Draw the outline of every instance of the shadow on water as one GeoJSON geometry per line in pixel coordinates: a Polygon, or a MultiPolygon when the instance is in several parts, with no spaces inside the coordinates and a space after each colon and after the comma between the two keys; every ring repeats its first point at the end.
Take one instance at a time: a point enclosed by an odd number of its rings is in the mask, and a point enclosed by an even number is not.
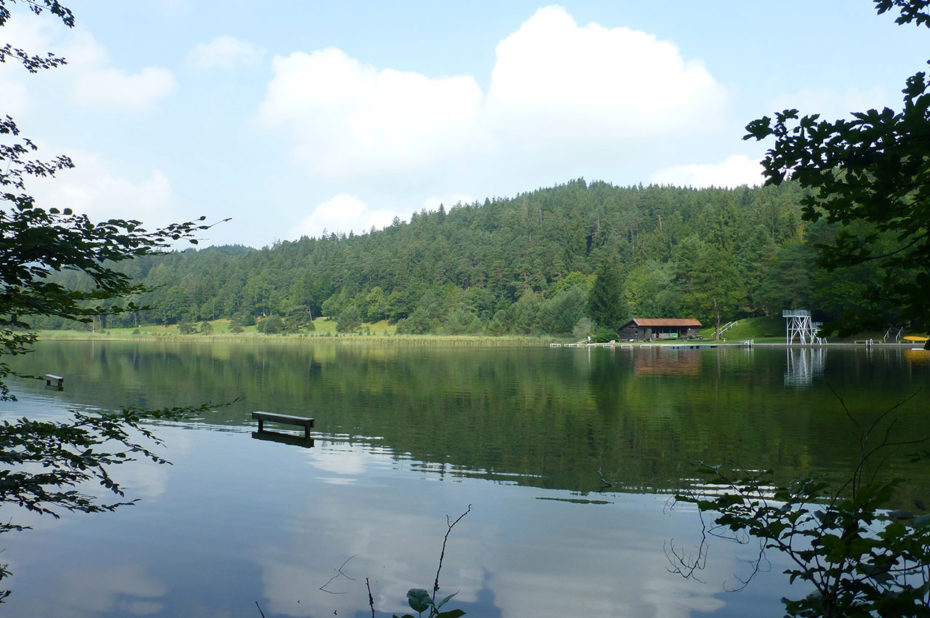
{"type": "Polygon", "coordinates": [[[301,436],[264,430],[260,432],[255,431],[251,433],[252,439],[291,445],[307,448],[312,448],[315,442],[313,438],[308,438],[301,436]]]}

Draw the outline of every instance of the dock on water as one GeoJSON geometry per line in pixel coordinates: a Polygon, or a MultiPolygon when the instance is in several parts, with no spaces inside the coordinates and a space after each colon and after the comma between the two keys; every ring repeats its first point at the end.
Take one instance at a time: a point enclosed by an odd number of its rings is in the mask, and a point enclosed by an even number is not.
{"type": "Polygon", "coordinates": [[[755,343],[749,339],[749,341],[729,343],[662,343],[640,342],[633,343],[603,342],[597,342],[587,343],[583,342],[575,343],[550,343],[549,348],[607,348],[632,349],[651,348],[672,349],[676,350],[685,349],[696,349],[701,350],[722,347],[752,347],[755,343]]]}

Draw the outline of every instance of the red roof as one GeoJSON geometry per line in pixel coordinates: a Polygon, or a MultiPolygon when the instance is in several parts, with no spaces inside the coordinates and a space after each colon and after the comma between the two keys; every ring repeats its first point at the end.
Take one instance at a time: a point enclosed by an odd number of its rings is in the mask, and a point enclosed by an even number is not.
{"type": "Polygon", "coordinates": [[[700,327],[701,323],[695,319],[671,318],[634,318],[633,320],[638,326],[655,327],[700,327]]]}

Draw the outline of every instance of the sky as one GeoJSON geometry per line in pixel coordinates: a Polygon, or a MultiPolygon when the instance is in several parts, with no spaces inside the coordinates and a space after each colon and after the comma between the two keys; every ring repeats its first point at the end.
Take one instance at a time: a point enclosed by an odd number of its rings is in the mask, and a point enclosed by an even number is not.
{"type": "Polygon", "coordinates": [[[70,207],[95,219],[133,218],[153,227],[202,216],[219,224],[202,234],[202,245],[240,244],[255,247],[331,233],[365,233],[417,212],[519,194],[581,178],[619,185],[735,186],[762,183],[760,161],[768,145],[742,139],[747,122],[789,107],[835,119],[867,108],[900,107],[903,82],[930,59],[930,31],[894,24],[892,14],[877,16],[870,0],[782,0],[777,3],[740,0],[566,1],[556,4],[521,0],[452,2],[388,0],[357,1],[72,0],[77,25],[70,30],[48,15],[33,17],[18,3],[0,38],[32,52],[52,51],[67,58],[67,66],[33,75],[11,62],[0,64],[0,113],[13,115],[23,133],[40,146],[39,156],[70,155],[77,168],[28,186],[43,206],[70,207]]]}

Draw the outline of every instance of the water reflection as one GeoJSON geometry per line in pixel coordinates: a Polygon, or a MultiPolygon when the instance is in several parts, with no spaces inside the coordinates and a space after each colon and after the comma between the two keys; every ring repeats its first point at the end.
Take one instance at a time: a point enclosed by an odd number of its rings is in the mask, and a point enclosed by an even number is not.
{"type": "Polygon", "coordinates": [[[164,606],[162,599],[167,593],[167,587],[150,574],[141,565],[131,563],[89,569],[85,566],[78,570],[61,573],[59,592],[54,599],[47,598],[52,607],[44,608],[42,615],[49,616],[60,615],[60,607],[65,605],[73,615],[95,616],[103,614],[116,614],[140,616],[156,615],[163,612],[164,606]]]}
{"type": "MultiPolygon", "coordinates": [[[[789,593],[778,564],[740,595],[727,595],[755,548],[712,546],[712,562],[699,583],[667,574],[665,543],[698,544],[695,512],[665,509],[666,495],[691,475],[699,460],[771,468],[789,475],[836,472],[857,453],[841,430],[844,417],[825,381],[845,395],[855,414],[882,411],[900,394],[930,384],[930,367],[881,349],[868,357],[855,351],[831,350],[830,357],[786,360],[785,350],[510,350],[337,347],[50,344],[22,360],[33,368],[54,367],[68,378],[66,392],[47,392],[41,383],[18,382],[22,402],[0,406],[0,415],[60,416],[67,407],[162,406],[247,397],[245,401],[183,425],[159,426],[172,467],[140,463],[116,472],[140,505],[97,516],[66,516],[55,524],[3,539],[13,571],[9,615],[117,615],[149,611],[152,615],[255,616],[257,600],[267,616],[369,615],[364,580],[370,578],[379,611],[403,612],[407,588],[431,586],[448,514],[454,517],[472,503],[473,511],[452,534],[442,578],[443,590],[459,591],[455,604],[474,616],[571,615],[688,616],[704,612],[724,617],[779,612],[779,597],[789,593]],[[253,438],[252,409],[315,416],[318,424],[312,449],[253,438]],[[786,362],[811,368],[805,389],[785,388],[786,362]],[[80,585],[100,592],[95,604],[73,591],[80,585]]],[[[927,388],[902,415],[901,428],[916,434],[929,431],[927,388]]],[[[930,482],[922,466],[892,470],[911,479],[906,490],[925,494],[930,482]]]]}
{"type": "Polygon", "coordinates": [[[638,348],[634,355],[634,372],[637,377],[652,376],[664,376],[681,375],[696,376],[700,374],[703,353],[699,350],[693,349],[679,349],[652,347],[638,348]]]}
{"type": "MultiPolygon", "coordinates": [[[[447,468],[449,473],[580,492],[600,491],[604,476],[618,487],[674,490],[699,462],[736,462],[745,467],[772,468],[787,475],[831,472],[857,456],[856,443],[843,431],[845,415],[833,391],[842,395],[856,415],[866,419],[888,408],[902,395],[930,384],[930,364],[913,363],[898,350],[873,350],[871,358],[856,349],[814,349],[718,348],[706,350],[679,350],[656,347],[620,349],[525,348],[518,349],[381,346],[219,344],[110,342],[106,343],[52,342],[40,345],[36,353],[18,360],[21,370],[38,376],[53,369],[67,378],[65,393],[41,392],[49,400],[110,408],[126,404],[150,407],[242,400],[196,421],[220,428],[255,427],[249,416],[256,409],[317,418],[317,436],[345,436],[389,446],[394,453],[447,468]]],[[[930,419],[919,411],[930,407],[929,387],[905,409],[899,427],[911,433],[930,433],[930,419]]],[[[923,478],[915,469],[896,472],[923,478]]]]}
{"type": "MultiPolygon", "coordinates": [[[[786,368],[784,376],[784,386],[799,387],[811,386],[814,378],[823,376],[825,363],[826,349],[821,346],[816,347],[787,347],[785,351],[786,357],[786,368]]],[[[868,355],[872,350],[867,350],[868,355]]]]}
{"type": "MultiPolygon", "coordinates": [[[[164,490],[133,507],[98,516],[65,516],[57,527],[8,536],[5,556],[14,567],[9,615],[75,616],[138,615],[254,616],[256,600],[268,616],[367,615],[366,577],[370,579],[378,611],[404,612],[406,589],[431,585],[446,524],[443,514],[458,515],[470,503],[474,509],[451,534],[441,581],[444,591],[458,591],[455,604],[474,616],[569,615],[689,616],[701,611],[730,615],[721,583],[738,571],[740,556],[728,553],[704,574],[715,583],[709,586],[668,575],[662,547],[668,538],[689,539],[696,534],[693,512],[665,512],[665,496],[602,493],[603,500],[573,501],[577,494],[445,474],[383,447],[358,442],[319,440],[313,449],[283,448],[277,443],[253,440],[249,431],[215,431],[166,425],[160,428],[174,466],[144,465],[166,473],[164,490]]],[[[749,594],[754,603],[772,603],[772,591],[762,585],[749,594]]]]}
{"type": "Polygon", "coordinates": [[[253,439],[292,445],[307,448],[312,448],[315,443],[313,438],[307,438],[303,436],[267,431],[264,430],[260,432],[252,432],[251,437],[253,439]]]}

